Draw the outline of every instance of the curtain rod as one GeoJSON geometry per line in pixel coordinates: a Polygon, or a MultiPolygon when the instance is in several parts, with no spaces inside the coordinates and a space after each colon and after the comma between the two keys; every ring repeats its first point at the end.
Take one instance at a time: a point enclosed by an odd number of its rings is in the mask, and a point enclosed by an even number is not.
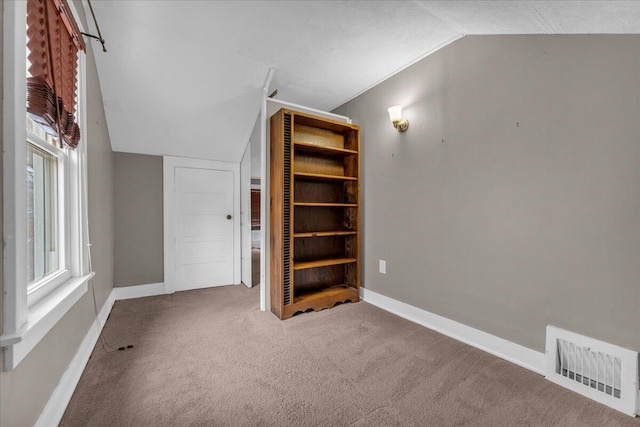
{"type": "Polygon", "coordinates": [[[98,40],[101,44],[102,46],[103,52],[107,52],[106,46],[105,45],[105,41],[102,36],[96,17],[91,3],[91,0],[87,0],[94,22],[96,29],[98,33],[98,36],[97,36],[83,32],[81,34],[88,37],[98,40]]]}

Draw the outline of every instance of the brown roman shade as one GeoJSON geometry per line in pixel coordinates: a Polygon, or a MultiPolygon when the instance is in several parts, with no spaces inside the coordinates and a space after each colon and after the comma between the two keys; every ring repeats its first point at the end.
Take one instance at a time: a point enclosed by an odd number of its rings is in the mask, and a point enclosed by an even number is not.
{"type": "Polygon", "coordinates": [[[29,72],[31,76],[27,78],[27,111],[33,119],[59,136],[60,142],[72,148],[77,147],[80,137],[80,132],[75,115],[76,107],[78,50],[85,50],[85,44],[66,0],[27,0],[27,38],[28,58],[30,62],[29,72]]]}

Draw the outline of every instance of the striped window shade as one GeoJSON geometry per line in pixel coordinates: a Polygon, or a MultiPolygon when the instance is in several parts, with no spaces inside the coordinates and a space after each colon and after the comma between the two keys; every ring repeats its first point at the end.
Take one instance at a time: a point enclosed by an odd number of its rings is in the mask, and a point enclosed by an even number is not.
{"type": "Polygon", "coordinates": [[[76,106],[78,74],[78,51],[86,48],[79,29],[66,0],[27,0],[27,47],[29,64],[27,82],[27,112],[36,121],[52,133],[58,135],[60,143],[73,148],[77,147],[80,137],[80,132],[76,117],[76,106]]]}

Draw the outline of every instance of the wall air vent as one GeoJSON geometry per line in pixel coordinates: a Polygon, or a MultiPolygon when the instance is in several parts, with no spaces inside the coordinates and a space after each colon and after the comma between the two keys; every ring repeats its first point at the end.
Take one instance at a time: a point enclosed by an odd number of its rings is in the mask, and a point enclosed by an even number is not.
{"type": "Polygon", "coordinates": [[[555,383],[634,417],[638,412],[637,404],[638,386],[638,353],[630,350],[551,326],[547,326],[545,377],[555,383]]]}

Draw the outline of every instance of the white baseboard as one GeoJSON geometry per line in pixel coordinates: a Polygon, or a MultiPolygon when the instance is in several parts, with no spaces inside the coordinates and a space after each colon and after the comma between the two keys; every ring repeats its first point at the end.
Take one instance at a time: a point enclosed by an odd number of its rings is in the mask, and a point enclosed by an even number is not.
{"type": "Polygon", "coordinates": [[[153,296],[166,294],[164,283],[156,283],[140,285],[115,287],[113,289],[116,301],[130,299],[153,296]]]}
{"type": "Polygon", "coordinates": [[[364,288],[360,288],[361,296],[363,300],[384,310],[431,329],[515,364],[544,376],[545,354],[479,330],[388,297],[364,288]]]}
{"type": "Polygon", "coordinates": [[[47,404],[36,422],[35,427],[46,427],[57,426],[60,422],[94,348],[115,301],[114,294],[116,293],[112,290],[107,299],[80,345],[76,353],[52,394],[47,404]]]}

